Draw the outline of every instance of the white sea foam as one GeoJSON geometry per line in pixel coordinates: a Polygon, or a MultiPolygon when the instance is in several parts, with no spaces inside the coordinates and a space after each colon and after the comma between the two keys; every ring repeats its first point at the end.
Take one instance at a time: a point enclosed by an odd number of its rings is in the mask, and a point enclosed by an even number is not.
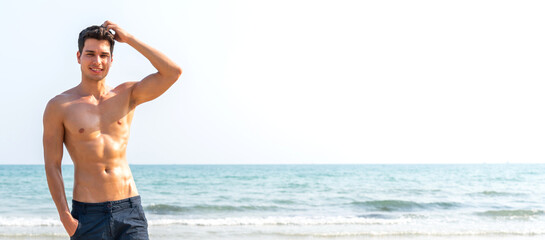
{"type": "MultiPolygon", "coordinates": [[[[203,219],[165,218],[153,218],[148,220],[150,226],[159,225],[177,225],[200,226],[229,226],[252,225],[258,226],[263,225],[344,225],[348,224],[357,225],[386,225],[407,223],[411,219],[379,219],[352,217],[262,217],[239,217],[237,218],[217,218],[203,219]]],[[[0,227],[26,227],[49,226],[61,226],[60,220],[52,218],[33,218],[11,217],[0,217],[0,227]]]]}
{"type": "Polygon", "coordinates": [[[35,217],[37,218],[10,217],[6,217],[0,216],[0,227],[27,227],[48,226],[61,226],[61,223],[59,219],[49,218],[43,218],[35,217]]]}
{"type": "Polygon", "coordinates": [[[265,217],[261,218],[257,217],[239,217],[237,218],[222,218],[200,219],[189,219],[165,218],[151,219],[148,221],[150,225],[177,225],[200,226],[237,226],[246,225],[251,226],[274,225],[293,225],[297,226],[330,225],[387,225],[408,223],[411,219],[377,219],[353,217],[265,217]]]}
{"type": "Polygon", "coordinates": [[[441,231],[435,231],[431,230],[429,231],[366,231],[344,232],[311,233],[306,233],[302,232],[298,233],[276,233],[276,235],[295,237],[317,237],[324,238],[347,237],[418,237],[422,236],[427,237],[470,237],[513,236],[527,236],[536,237],[545,235],[545,230],[523,230],[501,231],[490,231],[486,230],[476,231],[472,230],[464,231],[451,231],[447,230],[441,231]]]}

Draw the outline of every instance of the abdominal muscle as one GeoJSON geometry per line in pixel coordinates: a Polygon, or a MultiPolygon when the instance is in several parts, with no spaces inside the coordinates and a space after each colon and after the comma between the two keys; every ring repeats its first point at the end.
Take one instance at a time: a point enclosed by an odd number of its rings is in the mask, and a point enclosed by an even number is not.
{"type": "Polygon", "coordinates": [[[106,134],[92,140],[82,141],[66,141],[67,149],[74,163],[74,182],[73,199],[77,201],[89,203],[95,203],[119,200],[139,195],[129,166],[125,157],[126,145],[126,139],[120,139],[116,142],[106,134]]]}

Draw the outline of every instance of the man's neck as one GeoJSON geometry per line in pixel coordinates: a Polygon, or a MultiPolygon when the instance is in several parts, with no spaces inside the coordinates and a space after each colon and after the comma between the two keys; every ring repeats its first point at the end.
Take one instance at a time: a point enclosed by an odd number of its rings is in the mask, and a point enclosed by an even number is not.
{"type": "Polygon", "coordinates": [[[109,90],[105,83],[105,79],[99,80],[94,80],[82,78],[82,80],[79,86],[79,92],[83,95],[87,96],[92,95],[95,99],[100,100],[103,96],[107,94],[109,90]]]}

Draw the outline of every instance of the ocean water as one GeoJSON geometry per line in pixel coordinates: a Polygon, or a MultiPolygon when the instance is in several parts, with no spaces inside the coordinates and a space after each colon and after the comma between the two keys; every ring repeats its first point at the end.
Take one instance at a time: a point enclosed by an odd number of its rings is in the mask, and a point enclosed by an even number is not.
{"type": "MultiPolygon", "coordinates": [[[[151,239],[159,240],[174,239],[545,239],[545,165],[501,165],[133,165],[131,168],[146,211],[151,239]]],[[[43,165],[0,165],[0,239],[68,239],[59,220],[48,190],[43,165]]],[[[62,166],[67,196],[71,202],[73,166],[62,166]]]]}

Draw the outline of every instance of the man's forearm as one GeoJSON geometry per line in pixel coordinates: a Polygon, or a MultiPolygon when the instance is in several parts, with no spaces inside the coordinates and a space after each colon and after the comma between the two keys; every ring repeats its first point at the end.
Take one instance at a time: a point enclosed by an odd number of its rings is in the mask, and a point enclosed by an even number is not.
{"type": "Polygon", "coordinates": [[[53,200],[56,206],[61,221],[66,228],[67,221],[72,220],[66,197],[64,186],[64,182],[62,176],[62,171],[60,165],[52,164],[46,164],[45,168],[47,179],[49,189],[53,200]]]}
{"type": "Polygon", "coordinates": [[[127,39],[127,43],[139,52],[150,61],[150,62],[158,71],[158,73],[168,79],[173,79],[171,80],[176,81],[181,73],[181,70],[179,66],[171,60],[165,55],[159,51],[137,39],[133,36],[131,36],[127,39]]]}

